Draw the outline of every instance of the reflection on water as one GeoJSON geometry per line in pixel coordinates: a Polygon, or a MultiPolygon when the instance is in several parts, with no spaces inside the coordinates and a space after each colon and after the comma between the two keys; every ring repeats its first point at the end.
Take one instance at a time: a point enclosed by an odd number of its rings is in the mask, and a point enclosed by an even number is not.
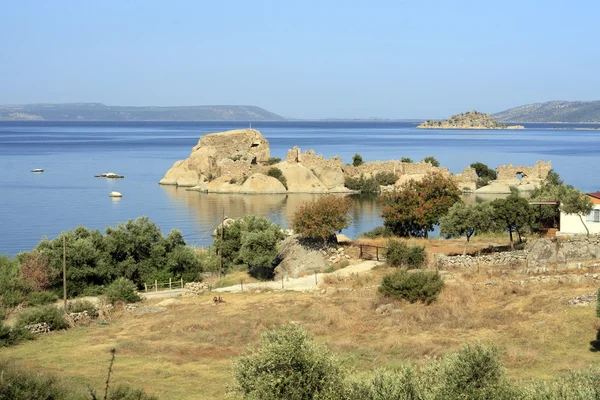
{"type": "MultiPolygon", "coordinates": [[[[213,241],[210,235],[220,222],[223,215],[230,218],[237,218],[249,215],[263,216],[286,228],[293,215],[299,206],[306,201],[310,201],[322,195],[314,194],[231,194],[203,193],[170,186],[160,186],[168,197],[181,211],[187,211],[193,220],[191,223],[197,230],[187,235],[191,244],[202,246],[208,246],[213,241]]],[[[350,213],[352,220],[350,226],[342,232],[352,238],[357,238],[362,233],[382,225],[381,208],[377,200],[377,195],[369,194],[351,195],[353,201],[350,213]]],[[[465,203],[470,204],[502,198],[507,195],[487,195],[466,194],[461,197],[465,203]]]]}

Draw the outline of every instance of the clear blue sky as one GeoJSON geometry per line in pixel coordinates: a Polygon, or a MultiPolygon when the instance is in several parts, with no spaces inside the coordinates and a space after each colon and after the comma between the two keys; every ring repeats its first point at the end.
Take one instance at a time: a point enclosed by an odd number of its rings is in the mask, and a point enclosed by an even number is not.
{"type": "Polygon", "coordinates": [[[346,117],[437,118],[472,109],[493,113],[517,105],[550,100],[595,100],[600,98],[600,0],[488,0],[340,1],[334,0],[220,1],[176,0],[168,1],[0,0],[0,104],[43,102],[100,102],[111,105],[181,105],[236,104],[257,105],[284,116],[303,118],[346,117]]]}

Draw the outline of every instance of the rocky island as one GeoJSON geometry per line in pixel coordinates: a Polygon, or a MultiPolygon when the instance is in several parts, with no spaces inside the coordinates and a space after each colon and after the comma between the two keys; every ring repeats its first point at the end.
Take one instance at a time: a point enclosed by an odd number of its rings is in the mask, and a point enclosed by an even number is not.
{"type": "Polygon", "coordinates": [[[429,120],[417,126],[417,128],[426,129],[524,129],[523,125],[516,125],[510,126],[496,121],[488,114],[482,113],[474,110],[469,112],[453,115],[449,119],[441,121],[429,120]]]}
{"type": "Polygon", "coordinates": [[[451,177],[460,189],[466,192],[489,193],[510,193],[510,186],[516,187],[521,191],[530,191],[542,183],[551,167],[550,163],[539,162],[533,167],[507,165],[496,168],[499,179],[484,187],[477,189],[478,177],[474,168],[468,166],[460,173],[452,174],[448,168],[439,167],[427,162],[407,162],[396,160],[364,162],[359,165],[344,164],[338,155],[327,159],[311,150],[302,152],[297,146],[288,151],[284,160],[271,157],[269,143],[259,131],[252,129],[240,129],[203,135],[187,159],[178,161],[166,173],[159,183],[163,185],[172,185],[196,191],[210,193],[284,194],[291,193],[352,193],[350,181],[376,179],[385,175],[385,183],[380,183],[380,191],[394,190],[410,180],[419,180],[431,173],[438,173],[451,177]]]}

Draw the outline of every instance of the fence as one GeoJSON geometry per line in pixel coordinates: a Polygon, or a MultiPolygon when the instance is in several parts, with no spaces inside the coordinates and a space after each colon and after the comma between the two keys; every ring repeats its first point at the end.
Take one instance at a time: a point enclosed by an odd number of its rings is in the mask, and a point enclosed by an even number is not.
{"type": "Polygon", "coordinates": [[[145,292],[151,291],[159,291],[159,287],[161,288],[160,290],[173,290],[173,288],[177,289],[181,288],[183,291],[184,283],[182,278],[179,280],[174,281],[170,278],[168,282],[164,282],[162,283],[155,280],[154,283],[144,284],[145,288],[145,292]]]}
{"type": "Polygon", "coordinates": [[[365,259],[370,260],[374,258],[378,261],[385,258],[385,252],[387,249],[386,247],[371,245],[363,244],[359,244],[360,252],[359,259],[365,259]],[[380,253],[380,249],[382,250],[380,253]]]}

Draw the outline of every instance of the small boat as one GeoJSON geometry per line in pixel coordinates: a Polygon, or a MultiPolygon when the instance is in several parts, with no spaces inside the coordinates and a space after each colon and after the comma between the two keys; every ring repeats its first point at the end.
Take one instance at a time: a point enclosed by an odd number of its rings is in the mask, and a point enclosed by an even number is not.
{"type": "Polygon", "coordinates": [[[119,192],[114,191],[109,194],[109,197],[118,198],[122,197],[122,194],[119,192]]]}
{"type": "Polygon", "coordinates": [[[44,172],[44,169],[41,169],[37,168],[39,169],[34,169],[30,172],[39,173],[44,172]]]}

